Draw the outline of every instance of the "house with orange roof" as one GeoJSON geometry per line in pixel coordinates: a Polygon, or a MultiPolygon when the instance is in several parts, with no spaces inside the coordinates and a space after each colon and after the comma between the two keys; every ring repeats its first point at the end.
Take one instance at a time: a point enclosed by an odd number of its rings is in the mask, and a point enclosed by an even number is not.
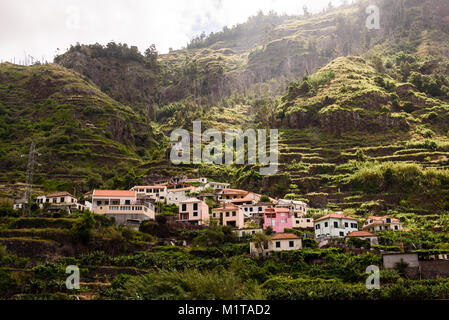
{"type": "Polygon", "coordinates": [[[343,238],[347,236],[350,232],[358,231],[358,220],[352,217],[344,215],[341,211],[336,213],[331,213],[324,216],[315,220],[314,221],[315,236],[317,240],[323,238],[343,238]]]}
{"type": "Polygon", "coordinates": [[[295,234],[287,233],[280,233],[275,235],[269,240],[262,244],[258,247],[254,241],[250,243],[250,251],[251,255],[256,256],[265,256],[269,255],[273,252],[282,251],[287,251],[298,250],[302,249],[302,239],[295,234]]]}
{"type": "Polygon", "coordinates": [[[232,203],[238,206],[254,204],[260,201],[261,197],[261,195],[252,192],[248,192],[244,197],[235,199],[230,201],[232,203]]]}
{"type": "Polygon", "coordinates": [[[372,245],[378,245],[378,237],[371,233],[366,231],[353,231],[346,236],[346,241],[347,241],[352,238],[357,238],[363,240],[369,240],[372,245]]]}
{"type": "Polygon", "coordinates": [[[210,218],[208,205],[203,201],[196,198],[192,198],[181,202],[179,206],[179,222],[187,223],[194,225],[209,225],[210,218]]]}
{"type": "Polygon", "coordinates": [[[376,233],[381,231],[390,230],[399,231],[403,231],[403,229],[402,224],[401,224],[399,219],[392,218],[388,216],[381,217],[371,216],[370,215],[365,222],[362,227],[362,230],[367,231],[372,233],[376,233]]]}
{"type": "Polygon", "coordinates": [[[237,189],[224,189],[219,191],[218,190],[217,195],[218,201],[223,202],[231,202],[231,201],[245,198],[249,193],[248,191],[237,189]]]}
{"type": "Polygon", "coordinates": [[[212,210],[212,219],[219,221],[221,225],[226,226],[231,226],[237,229],[243,229],[245,226],[245,216],[243,211],[239,210],[239,207],[231,203],[223,203],[221,207],[212,210]]]}
{"type": "Polygon", "coordinates": [[[137,192],[132,190],[94,190],[92,196],[92,205],[94,214],[104,215],[110,218],[114,218],[117,224],[124,225],[131,223],[134,224],[147,220],[155,220],[155,214],[154,205],[148,202],[138,201],[137,196],[137,192]]]}
{"type": "Polygon", "coordinates": [[[150,185],[148,186],[134,186],[134,187],[130,189],[137,192],[137,196],[145,196],[149,197],[154,200],[160,202],[165,202],[167,195],[167,186],[165,185],[150,185]]]}

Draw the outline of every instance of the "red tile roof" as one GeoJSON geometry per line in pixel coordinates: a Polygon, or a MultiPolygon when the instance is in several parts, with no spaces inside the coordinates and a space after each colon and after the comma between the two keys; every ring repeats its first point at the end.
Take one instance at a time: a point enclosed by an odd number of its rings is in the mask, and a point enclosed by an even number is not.
{"type": "Polygon", "coordinates": [[[358,221],[358,219],[348,216],[347,216],[343,214],[333,213],[331,213],[327,215],[315,220],[315,222],[321,221],[324,220],[331,218],[342,219],[348,219],[358,221]]]}
{"type": "Polygon", "coordinates": [[[290,212],[288,208],[280,208],[274,207],[276,208],[266,208],[265,210],[265,214],[282,213],[288,213],[290,212]]]}
{"type": "Polygon", "coordinates": [[[375,235],[369,232],[365,231],[355,231],[350,233],[346,236],[349,237],[375,237],[375,235]]]}
{"type": "Polygon", "coordinates": [[[93,195],[93,197],[136,197],[136,191],[122,190],[94,190],[93,195]]]}
{"type": "Polygon", "coordinates": [[[392,223],[398,223],[401,221],[398,219],[392,218],[388,216],[379,217],[375,216],[371,216],[367,218],[367,221],[371,220],[378,221],[383,221],[388,218],[390,218],[392,223]]]}
{"type": "Polygon", "coordinates": [[[220,191],[219,194],[248,194],[249,192],[245,190],[235,189],[224,189],[220,191]]]}
{"type": "Polygon", "coordinates": [[[292,239],[299,239],[301,238],[295,235],[296,234],[288,233],[279,233],[281,234],[277,234],[270,239],[275,240],[292,239]]]}
{"type": "Polygon", "coordinates": [[[225,204],[218,208],[213,209],[212,211],[216,211],[231,210],[237,210],[239,207],[231,203],[225,203],[225,204]]]}

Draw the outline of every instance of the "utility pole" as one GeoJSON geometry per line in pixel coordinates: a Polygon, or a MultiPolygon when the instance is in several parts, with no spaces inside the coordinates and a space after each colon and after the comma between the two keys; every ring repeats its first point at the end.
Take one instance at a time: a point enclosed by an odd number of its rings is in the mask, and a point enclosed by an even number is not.
{"type": "Polygon", "coordinates": [[[28,155],[23,155],[20,157],[28,157],[28,162],[26,176],[26,182],[24,195],[23,199],[24,201],[23,208],[23,215],[29,215],[31,206],[32,192],[32,188],[34,169],[35,165],[40,166],[40,164],[36,162],[35,157],[42,155],[36,151],[34,141],[32,141],[29,151],[28,155]]]}

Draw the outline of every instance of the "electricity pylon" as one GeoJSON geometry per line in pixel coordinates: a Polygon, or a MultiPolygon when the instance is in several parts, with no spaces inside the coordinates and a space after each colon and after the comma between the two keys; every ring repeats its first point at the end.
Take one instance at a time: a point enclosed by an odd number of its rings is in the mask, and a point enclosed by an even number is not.
{"type": "Polygon", "coordinates": [[[23,155],[20,157],[28,157],[28,162],[26,176],[26,181],[24,194],[23,199],[23,205],[22,209],[24,215],[28,215],[30,212],[32,196],[32,189],[34,169],[35,165],[40,166],[40,164],[36,162],[35,157],[42,155],[36,151],[34,140],[31,144],[28,155],[23,155]]]}

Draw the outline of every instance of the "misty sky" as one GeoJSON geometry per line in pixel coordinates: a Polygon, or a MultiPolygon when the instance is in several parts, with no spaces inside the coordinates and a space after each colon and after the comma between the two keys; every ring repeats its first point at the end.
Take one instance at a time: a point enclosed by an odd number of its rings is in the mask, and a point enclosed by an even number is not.
{"type": "Polygon", "coordinates": [[[161,0],[31,0],[0,0],[0,59],[10,61],[15,56],[17,64],[19,59],[24,59],[25,53],[32,55],[35,59],[52,61],[58,48],[62,54],[70,45],[75,43],[88,44],[97,43],[106,44],[111,40],[138,46],[142,53],[152,42],[156,44],[158,51],[165,53],[169,48],[178,49],[186,45],[189,40],[203,31],[207,33],[219,31],[225,26],[229,26],[246,21],[247,17],[256,14],[259,9],[266,13],[271,10],[281,13],[296,14],[302,13],[302,8],[305,3],[311,12],[316,12],[327,6],[330,1],[337,7],[343,0],[161,0]]]}

